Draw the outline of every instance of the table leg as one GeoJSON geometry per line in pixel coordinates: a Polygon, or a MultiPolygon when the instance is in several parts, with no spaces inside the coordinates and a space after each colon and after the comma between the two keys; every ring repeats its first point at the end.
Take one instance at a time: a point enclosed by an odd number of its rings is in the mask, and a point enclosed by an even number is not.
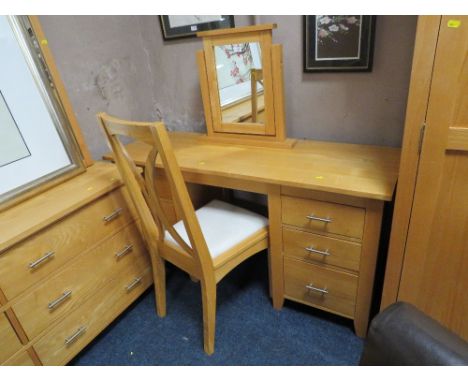
{"type": "Polygon", "coordinates": [[[276,309],[281,309],[284,302],[284,284],[282,246],[281,204],[280,186],[271,186],[268,191],[268,205],[269,227],[269,272],[270,292],[273,302],[273,307],[276,309]]]}

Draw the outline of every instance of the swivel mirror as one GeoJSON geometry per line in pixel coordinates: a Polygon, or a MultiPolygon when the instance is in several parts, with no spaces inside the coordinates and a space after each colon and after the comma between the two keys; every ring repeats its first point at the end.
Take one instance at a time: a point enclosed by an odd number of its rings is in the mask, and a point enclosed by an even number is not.
{"type": "Polygon", "coordinates": [[[197,53],[199,67],[200,81],[206,120],[208,138],[224,141],[235,141],[239,143],[284,146],[292,146],[294,140],[287,140],[285,136],[283,97],[282,60],[281,46],[272,44],[272,30],[277,26],[273,24],[217,30],[197,33],[203,38],[204,50],[197,53]]]}

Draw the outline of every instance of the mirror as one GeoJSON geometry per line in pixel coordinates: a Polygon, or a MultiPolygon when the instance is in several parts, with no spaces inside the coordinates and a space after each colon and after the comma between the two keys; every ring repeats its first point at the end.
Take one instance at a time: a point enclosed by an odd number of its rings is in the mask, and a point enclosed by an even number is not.
{"type": "Polygon", "coordinates": [[[216,69],[217,82],[221,111],[221,118],[223,123],[259,123],[264,124],[264,115],[265,107],[261,47],[258,42],[247,42],[234,44],[217,45],[213,46],[216,69]]]}
{"type": "Polygon", "coordinates": [[[29,196],[33,192],[38,192],[60,180],[84,171],[84,167],[79,149],[72,133],[69,121],[55,90],[55,85],[45,62],[32,28],[27,16],[0,16],[0,186],[0,210],[29,196]]]}
{"type": "Polygon", "coordinates": [[[295,140],[286,138],[283,86],[282,46],[272,43],[272,31],[276,28],[276,24],[265,24],[200,32],[196,35],[203,38],[203,50],[197,52],[197,60],[200,78],[200,86],[204,109],[207,132],[206,139],[221,142],[273,147],[293,147],[295,140]]]}

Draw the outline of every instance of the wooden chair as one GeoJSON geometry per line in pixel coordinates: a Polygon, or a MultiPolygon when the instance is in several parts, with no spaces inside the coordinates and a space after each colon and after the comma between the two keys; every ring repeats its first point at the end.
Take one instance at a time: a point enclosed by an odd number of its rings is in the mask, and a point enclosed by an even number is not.
{"type": "Polygon", "coordinates": [[[139,217],[142,233],[151,255],[155,288],[157,314],[162,317],[166,316],[165,275],[164,261],[168,261],[186,272],[193,278],[200,280],[203,307],[204,349],[207,354],[212,354],[214,350],[216,303],[216,284],[237,265],[251,256],[268,247],[268,221],[265,217],[221,201],[215,200],[195,211],[180,169],[177,164],[170,140],[163,123],[159,122],[150,123],[125,121],[100,112],[98,117],[112,148],[117,166],[139,217]],[[173,201],[182,219],[175,224],[170,224],[154,186],[157,174],[156,161],[159,153],[158,167],[162,167],[169,183],[173,201]],[[147,158],[143,177],[119,140],[119,136],[127,136],[147,143],[153,147],[147,158]]]}

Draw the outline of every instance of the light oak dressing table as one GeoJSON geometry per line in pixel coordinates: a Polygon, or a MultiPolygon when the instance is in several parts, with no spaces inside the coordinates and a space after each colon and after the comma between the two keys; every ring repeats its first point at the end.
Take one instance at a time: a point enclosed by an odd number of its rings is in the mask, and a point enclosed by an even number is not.
{"type": "MultiPolygon", "coordinates": [[[[207,141],[201,133],[172,132],[170,136],[178,163],[187,182],[202,185],[208,185],[263,194],[267,195],[270,236],[269,262],[270,266],[270,290],[274,308],[281,309],[285,298],[331,312],[352,319],[357,335],[364,337],[367,330],[384,201],[391,201],[397,177],[400,150],[395,148],[301,140],[291,149],[258,147],[242,145],[230,145],[207,141]]],[[[138,165],[143,166],[150,147],[140,141],[126,145],[128,152],[138,165]]],[[[157,188],[164,193],[167,188],[162,171],[157,188]]],[[[107,154],[104,159],[112,159],[112,154],[107,154]]]]}

